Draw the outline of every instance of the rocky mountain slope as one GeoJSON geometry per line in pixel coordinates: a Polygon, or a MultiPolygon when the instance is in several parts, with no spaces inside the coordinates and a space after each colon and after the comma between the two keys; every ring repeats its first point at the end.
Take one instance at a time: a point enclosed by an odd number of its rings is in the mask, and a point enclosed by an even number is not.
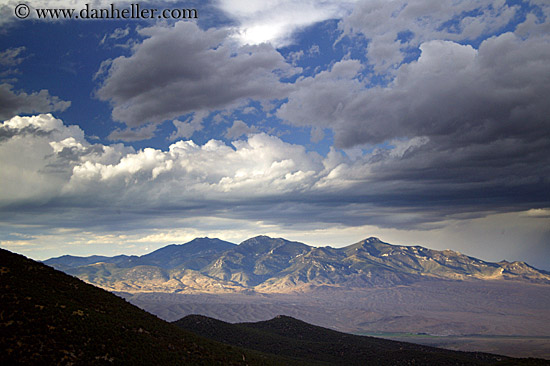
{"type": "Polygon", "coordinates": [[[112,291],[133,292],[210,293],[244,292],[277,293],[304,291],[328,287],[349,289],[371,287],[390,287],[398,285],[408,285],[425,279],[442,280],[510,280],[544,284],[550,284],[550,273],[536,269],[522,262],[487,262],[449,250],[439,251],[417,246],[400,246],[388,244],[372,237],[344,248],[316,247],[283,239],[259,236],[247,240],[238,245],[215,239],[201,238],[182,245],[170,245],[144,256],[84,257],[65,256],[48,260],[44,263],[78,277],[85,281],[112,291]]]}

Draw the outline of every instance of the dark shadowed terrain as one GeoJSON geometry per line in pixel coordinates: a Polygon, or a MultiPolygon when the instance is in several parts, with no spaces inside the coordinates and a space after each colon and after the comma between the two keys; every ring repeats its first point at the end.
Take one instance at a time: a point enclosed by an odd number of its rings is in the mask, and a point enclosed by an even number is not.
{"type": "Polygon", "coordinates": [[[509,359],[485,353],[471,353],[450,351],[409,343],[388,341],[383,339],[347,334],[312,325],[287,316],[278,316],[268,321],[232,324],[199,315],[190,315],[173,323],[178,326],[204,336],[229,344],[306,361],[313,361],[329,365],[364,365],[368,364],[385,365],[407,364],[412,365],[446,365],[537,364],[549,364],[545,361],[532,359],[509,359]]]}
{"type": "Polygon", "coordinates": [[[19,255],[0,249],[0,283],[2,287],[0,298],[0,365],[22,364],[45,365],[97,365],[116,364],[139,365],[208,365],[285,364],[285,361],[266,358],[256,354],[208,340],[170,324],[128,303],[123,299],[68,275],[19,255]]]}

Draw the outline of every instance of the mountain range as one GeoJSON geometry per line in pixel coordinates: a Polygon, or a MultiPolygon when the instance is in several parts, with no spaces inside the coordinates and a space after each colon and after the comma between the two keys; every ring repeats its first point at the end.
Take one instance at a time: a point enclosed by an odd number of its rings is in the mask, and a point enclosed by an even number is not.
{"type": "Polygon", "coordinates": [[[16,254],[0,249],[0,354],[0,365],[96,365],[117,364],[140,365],[401,365],[419,364],[434,365],[543,365],[548,363],[541,359],[517,359],[485,353],[451,351],[370,337],[349,335],[322,328],[285,316],[279,316],[269,321],[246,324],[228,324],[215,319],[198,316],[187,317],[170,324],[130,304],[119,297],[45,265],[16,254]]]}
{"type": "Polygon", "coordinates": [[[111,257],[100,256],[80,257],[66,255],[44,261],[44,263],[107,290],[131,293],[144,292],[187,293],[282,293],[299,292],[333,288],[346,289],[400,286],[427,280],[465,281],[470,280],[504,280],[543,284],[550,284],[550,273],[534,268],[523,262],[488,262],[449,250],[439,251],[417,246],[390,245],[372,237],[342,248],[324,247],[314,247],[298,242],[264,236],[259,236],[246,240],[238,245],[217,239],[197,238],[185,244],[167,246],[142,256],[130,256],[122,255],[111,257]]]}

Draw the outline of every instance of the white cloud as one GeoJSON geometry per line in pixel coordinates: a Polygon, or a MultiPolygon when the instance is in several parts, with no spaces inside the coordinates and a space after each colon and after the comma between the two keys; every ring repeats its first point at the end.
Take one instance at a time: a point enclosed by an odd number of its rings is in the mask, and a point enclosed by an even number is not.
{"type": "Polygon", "coordinates": [[[4,207],[14,204],[24,204],[41,205],[49,201],[63,196],[62,191],[71,178],[73,166],[87,162],[90,163],[113,164],[126,154],[134,150],[119,144],[109,146],[93,145],[86,141],[83,131],[77,126],[65,126],[61,120],[55,118],[49,114],[27,117],[15,117],[0,124],[0,145],[0,162],[2,169],[0,176],[3,188],[0,192],[0,206],[4,207]]]}
{"type": "Polygon", "coordinates": [[[146,201],[155,206],[166,204],[186,206],[187,201],[207,196],[207,200],[243,197],[259,197],[266,195],[279,194],[311,185],[316,165],[302,147],[286,144],[275,138],[264,135],[255,135],[244,141],[234,142],[235,149],[213,139],[201,147],[190,141],[179,141],[171,145],[168,151],[146,149],[125,156],[115,165],[87,161],[74,167],[72,177],[64,189],[72,193],[93,188],[100,196],[102,191],[123,190],[124,192],[118,199],[135,200],[138,196],[142,202],[146,201]]]}
{"type": "Polygon", "coordinates": [[[292,43],[292,36],[295,31],[321,21],[340,18],[350,12],[356,1],[336,1],[332,0],[328,1],[310,0],[306,1],[290,0],[278,0],[267,2],[253,2],[241,0],[222,0],[218,2],[218,7],[239,23],[236,37],[242,44],[259,44],[265,42],[269,42],[278,48],[292,43]]]}
{"type": "Polygon", "coordinates": [[[29,117],[15,117],[3,123],[0,131],[11,132],[12,136],[0,143],[0,164],[2,168],[0,174],[1,187],[0,194],[0,207],[11,203],[32,201],[36,204],[43,204],[53,197],[59,195],[61,188],[71,174],[66,171],[52,173],[54,160],[52,154],[51,140],[63,140],[70,137],[77,140],[82,140],[84,136],[73,129],[63,127],[62,122],[48,115],[29,117]]]}
{"type": "Polygon", "coordinates": [[[261,134],[252,136],[246,141],[238,141],[231,147],[213,139],[200,147],[191,141],[177,141],[166,151],[149,148],[135,152],[120,145],[92,145],[85,140],[83,131],[78,126],[64,126],[62,122],[48,114],[30,117],[14,117],[1,125],[4,137],[1,147],[0,159],[3,167],[3,179],[11,185],[3,188],[0,200],[4,205],[17,204],[41,195],[40,200],[48,200],[67,196],[84,198],[89,197],[88,205],[94,206],[100,202],[131,204],[140,201],[145,205],[180,204],[185,206],[188,201],[208,194],[209,198],[223,198],[229,191],[234,197],[271,195],[295,190],[314,183],[313,175],[322,167],[320,156],[313,153],[307,153],[302,146],[286,144],[277,138],[261,134]],[[31,188],[23,190],[18,177],[33,174],[24,180],[31,188]]]}
{"type": "Polygon", "coordinates": [[[103,45],[109,40],[116,40],[124,38],[128,36],[130,32],[130,29],[128,25],[127,27],[123,28],[116,28],[113,32],[105,34],[101,40],[99,44],[103,45]]]}

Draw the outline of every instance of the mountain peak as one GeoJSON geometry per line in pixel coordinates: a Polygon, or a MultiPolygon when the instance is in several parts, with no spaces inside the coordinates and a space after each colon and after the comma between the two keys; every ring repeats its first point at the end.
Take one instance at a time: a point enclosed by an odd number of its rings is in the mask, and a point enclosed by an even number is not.
{"type": "Polygon", "coordinates": [[[221,239],[213,238],[211,238],[206,236],[204,237],[199,237],[195,238],[186,244],[193,242],[201,242],[216,241],[221,239]]]}
{"type": "Polygon", "coordinates": [[[368,243],[381,243],[381,240],[379,238],[375,237],[370,237],[364,240],[363,241],[363,242],[368,243]]]}
{"type": "Polygon", "coordinates": [[[378,244],[387,244],[383,242],[378,238],[376,237],[369,237],[357,243],[350,246],[351,247],[359,249],[360,248],[366,249],[370,250],[375,248],[378,244]]]}
{"type": "Polygon", "coordinates": [[[246,240],[245,241],[245,242],[253,240],[284,240],[286,239],[279,238],[275,238],[265,235],[258,235],[256,236],[255,236],[246,240]]]}
{"type": "MultiPolygon", "coordinates": [[[[182,266],[189,269],[199,269],[211,261],[218,255],[237,246],[235,244],[214,238],[203,237],[205,238],[196,238],[184,244],[171,244],[139,257],[127,257],[123,256],[115,257],[98,257],[93,260],[89,259],[85,264],[91,264],[99,262],[103,262],[116,264],[122,267],[129,268],[138,265],[158,266],[163,269],[171,269],[182,266]]],[[[51,264],[47,260],[45,264],[51,264]]]]}
{"type": "Polygon", "coordinates": [[[297,245],[306,247],[310,247],[305,244],[293,241],[290,241],[283,238],[274,238],[264,235],[261,235],[248,239],[239,244],[239,247],[244,248],[267,248],[272,249],[275,247],[286,245],[297,245]]]}

